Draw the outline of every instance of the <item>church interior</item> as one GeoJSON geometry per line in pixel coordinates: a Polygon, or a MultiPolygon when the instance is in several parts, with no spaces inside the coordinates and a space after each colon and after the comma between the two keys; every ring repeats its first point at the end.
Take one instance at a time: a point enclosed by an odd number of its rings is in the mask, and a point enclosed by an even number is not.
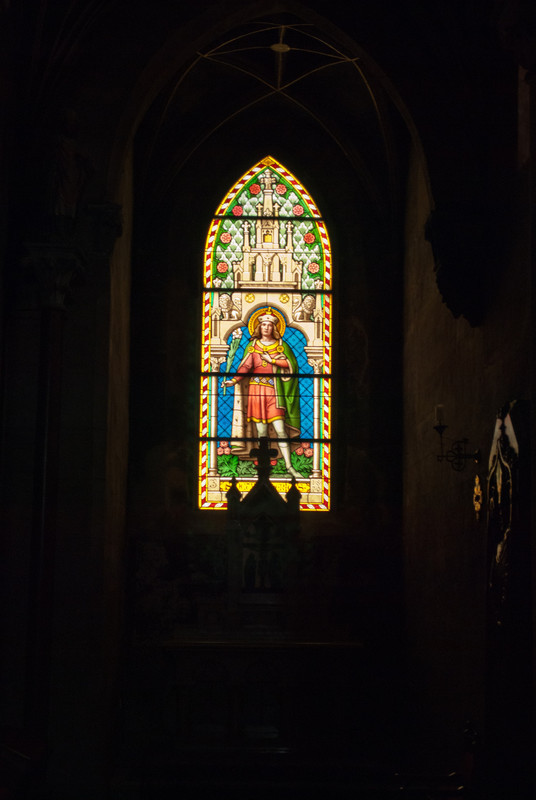
{"type": "Polygon", "coordinates": [[[1,631],[0,798],[158,800],[199,797],[523,800],[535,796],[535,482],[533,390],[534,301],[536,8],[527,0],[330,0],[180,0],[3,0],[1,6],[0,225],[1,303],[1,631]],[[317,204],[331,244],[332,306],[329,505],[320,509],[299,504],[295,479],[285,498],[273,491],[266,440],[257,443],[258,473],[248,494],[230,485],[226,508],[199,507],[200,397],[205,252],[209,227],[222,198],[252,167],[268,157],[285,166],[317,204]],[[285,570],[258,584],[249,567],[268,550],[284,560],[285,570]]]}

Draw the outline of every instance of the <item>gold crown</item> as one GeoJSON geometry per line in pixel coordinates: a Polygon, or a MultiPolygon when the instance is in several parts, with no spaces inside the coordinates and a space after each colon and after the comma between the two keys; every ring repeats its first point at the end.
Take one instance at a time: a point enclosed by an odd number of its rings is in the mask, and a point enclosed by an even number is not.
{"type": "Polygon", "coordinates": [[[263,314],[258,317],[259,322],[270,321],[274,323],[277,323],[279,319],[273,311],[271,307],[268,307],[263,314]]]}
{"type": "Polygon", "coordinates": [[[284,333],[286,326],[285,318],[281,312],[277,309],[275,309],[270,306],[270,307],[259,308],[254,311],[250,317],[248,323],[248,327],[250,334],[253,334],[255,327],[259,322],[268,321],[272,322],[274,325],[278,322],[278,328],[281,335],[284,333]]]}

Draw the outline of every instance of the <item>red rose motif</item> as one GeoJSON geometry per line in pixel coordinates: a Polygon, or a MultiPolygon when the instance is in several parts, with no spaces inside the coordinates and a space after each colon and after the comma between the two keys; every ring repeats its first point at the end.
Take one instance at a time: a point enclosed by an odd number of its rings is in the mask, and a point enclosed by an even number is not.
{"type": "MultiPolygon", "coordinates": [[[[310,444],[307,442],[302,442],[302,446],[305,450],[306,449],[310,447],[310,444]]],[[[221,443],[222,446],[224,446],[224,443],[221,443]]]]}
{"type": "Polygon", "coordinates": [[[277,460],[271,460],[271,462],[270,462],[272,466],[275,466],[277,464],[277,460]]]}
{"type": "Polygon", "coordinates": [[[220,441],[220,447],[224,448],[229,446],[229,442],[227,441],[220,441]]]}
{"type": "Polygon", "coordinates": [[[237,205],[233,207],[232,212],[234,216],[242,216],[243,212],[243,207],[239,205],[237,205]]]}
{"type": "Polygon", "coordinates": [[[303,207],[300,205],[297,205],[293,206],[292,211],[295,216],[299,216],[303,215],[304,211],[303,207]]]}
{"type": "Polygon", "coordinates": [[[278,183],[275,188],[276,193],[280,195],[286,194],[287,188],[284,184],[280,183],[278,183]]]}
{"type": "Polygon", "coordinates": [[[304,241],[309,244],[313,243],[315,241],[315,237],[313,233],[309,232],[307,232],[304,236],[304,241]]]}
{"type": "Polygon", "coordinates": [[[217,449],[217,454],[219,455],[223,455],[224,453],[224,448],[220,447],[218,448],[217,449]]]}
{"type": "Polygon", "coordinates": [[[224,262],[219,262],[217,265],[217,271],[220,273],[226,273],[228,270],[228,265],[224,262]]]}
{"type": "Polygon", "coordinates": [[[296,452],[297,455],[302,455],[303,453],[303,447],[298,447],[300,448],[297,448],[295,452],[296,452]]]}
{"type": "Polygon", "coordinates": [[[313,450],[310,448],[306,448],[308,449],[304,449],[304,455],[307,457],[311,457],[313,454],[313,450]]]}
{"type": "Polygon", "coordinates": [[[257,195],[260,193],[260,189],[261,189],[260,185],[256,183],[253,183],[249,188],[250,193],[253,195],[257,195]]]}
{"type": "Polygon", "coordinates": [[[226,232],[222,233],[220,238],[222,242],[226,244],[230,242],[231,242],[232,238],[231,234],[229,232],[226,232]]]}
{"type": "Polygon", "coordinates": [[[228,447],[224,447],[223,450],[224,454],[231,454],[231,449],[228,447]]]}
{"type": "Polygon", "coordinates": [[[311,274],[315,274],[319,272],[320,267],[318,263],[314,262],[313,262],[308,266],[308,270],[311,274]]]}

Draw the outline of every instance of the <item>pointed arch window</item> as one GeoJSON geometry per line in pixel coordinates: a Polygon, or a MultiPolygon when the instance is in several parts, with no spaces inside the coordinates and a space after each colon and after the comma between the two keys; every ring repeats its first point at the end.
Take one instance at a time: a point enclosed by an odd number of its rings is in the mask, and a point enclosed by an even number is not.
{"type": "Polygon", "coordinates": [[[206,240],[203,292],[199,472],[199,507],[205,509],[223,509],[233,476],[241,492],[250,491],[256,480],[256,468],[250,451],[256,447],[259,436],[268,435],[273,450],[271,481],[284,497],[294,476],[301,495],[301,509],[325,511],[330,509],[331,351],[332,309],[331,284],[331,253],[327,229],[312,198],[295,177],[273,157],[266,157],[251,168],[229,191],[215,213],[206,240]]]}

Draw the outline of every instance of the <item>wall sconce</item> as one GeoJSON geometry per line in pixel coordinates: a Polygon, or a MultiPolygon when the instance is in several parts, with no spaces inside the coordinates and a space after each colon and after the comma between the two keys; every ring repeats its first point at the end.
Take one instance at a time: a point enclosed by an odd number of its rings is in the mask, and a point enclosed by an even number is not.
{"type": "Polygon", "coordinates": [[[479,449],[473,452],[467,452],[468,439],[465,438],[454,441],[449,449],[445,451],[443,440],[443,435],[448,426],[443,423],[443,406],[438,404],[435,408],[435,415],[436,423],[434,427],[440,438],[440,452],[437,456],[438,461],[446,460],[455,471],[462,471],[465,467],[468,459],[477,464],[480,462],[481,454],[479,449]]]}

